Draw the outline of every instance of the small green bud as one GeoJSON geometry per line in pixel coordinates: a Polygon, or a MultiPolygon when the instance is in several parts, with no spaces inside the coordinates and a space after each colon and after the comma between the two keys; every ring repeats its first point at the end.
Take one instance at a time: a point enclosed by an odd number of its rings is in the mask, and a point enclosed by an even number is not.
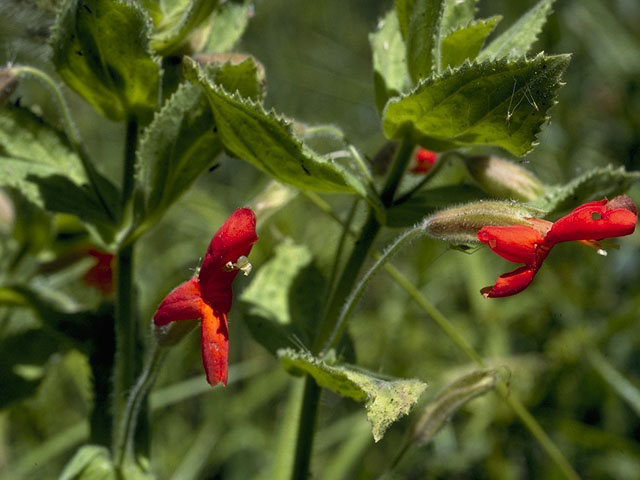
{"type": "Polygon", "coordinates": [[[525,202],[532,201],[542,196],[545,192],[544,186],[533,173],[513,162],[497,157],[478,156],[466,159],[466,165],[471,175],[481,188],[491,195],[499,198],[519,200],[525,202]]]}
{"type": "Polygon", "coordinates": [[[437,212],[425,219],[423,224],[425,233],[430,236],[453,244],[478,243],[477,234],[483,226],[492,225],[498,225],[503,226],[519,224],[528,224],[527,218],[542,216],[545,212],[538,209],[514,202],[498,201],[480,201],[445,209],[437,212]]]}
{"type": "Polygon", "coordinates": [[[175,321],[163,326],[157,326],[152,320],[152,330],[159,346],[164,347],[170,347],[176,345],[200,323],[200,319],[195,319],[193,320],[187,320],[175,321]]]}

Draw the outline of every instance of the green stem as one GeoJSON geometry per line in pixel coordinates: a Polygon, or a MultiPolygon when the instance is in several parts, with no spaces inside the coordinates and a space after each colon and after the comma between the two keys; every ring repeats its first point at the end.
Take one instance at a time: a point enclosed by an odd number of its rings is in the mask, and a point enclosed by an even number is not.
{"type": "Polygon", "coordinates": [[[133,458],[133,443],[137,420],[143,400],[145,399],[156,379],[166,352],[164,349],[160,349],[154,342],[152,347],[148,354],[148,360],[134,387],[130,392],[121,422],[118,428],[114,450],[114,462],[118,469],[121,469],[125,460],[133,458]]]}
{"type": "Polygon", "coordinates": [[[426,184],[432,180],[448,161],[451,157],[460,156],[460,154],[454,152],[451,152],[440,155],[432,169],[427,172],[419,182],[405,193],[399,197],[394,201],[394,205],[400,205],[410,198],[417,192],[423,188],[426,184]]]}
{"type": "MultiPolygon", "coordinates": [[[[117,268],[116,272],[117,286],[115,316],[116,351],[114,372],[114,414],[113,437],[114,449],[117,445],[118,427],[124,418],[125,394],[133,384],[136,373],[136,359],[137,323],[135,313],[133,274],[135,243],[129,243],[121,248],[117,256],[117,268]]],[[[137,144],[137,122],[134,116],[128,120],[124,156],[122,201],[123,213],[129,203],[133,189],[133,178],[135,155],[137,144]]]]}
{"type": "MultiPolygon", "coordinates": [[[[381,225],[373,211],[369,210],[368,216],[335,288],[332,292],[328,307],[324,315],[312,346],[312,353],[317,355],[327,343],[337,324],[341,309],[356,281],[363,264],[368,256],[381,225]]],[[[309,475],[310,460],[316,423],[320,392],[320,388],[311,377],[307,376],[305,380],[304,392],[300,409],[297,441],[294,446],[295,450],[293,471],[291,479],[306,479],[309,475]]],[[[381,196],[383,204],[387,207],[391,205],[396,191],[404,173],[414,147],[413,143],[405,139],[398,148],[391,171],[385,183],[381,196]]],[[[336,337],[336,343],[341,338],[336,337]]]]}
{"type": "Polygon", "coordinates": [[[355,199],[345,221],[344,222],[340,222],[342,226],[342,232],[336,251],[333,264],[329,278],[328,287],[328,292],[332,293],[340,267],[347,240],[351,232],[351,227],[359,201],[359,199],[355,199]]]}
{"type": "Polygon", "coordinates": [[[99,174],[96,170],[91,162],[87,153],[83,146],[79,133],[71,115],[69,108],[60,88],[57,84],[46,72],[31,66],[16,66],[12,68],[16,75],[24,74],[33,76],[46,84],[53,94],[61,115],[64,130],[80,160],[90,185],[98,200],[105,211],[114,222],[116,217],[109,204],[106,200],[99,186],[100,185],[99,174]]]}

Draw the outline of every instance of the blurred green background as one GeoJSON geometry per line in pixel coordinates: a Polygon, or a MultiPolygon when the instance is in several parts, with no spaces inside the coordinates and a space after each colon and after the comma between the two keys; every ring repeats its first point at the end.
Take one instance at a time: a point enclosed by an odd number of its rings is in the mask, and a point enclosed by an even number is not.
{"type": "MultiPolygon", "coordinates": [[[[555,248],[530,288],[513,298],[484,300],[478,291],[512,266],[483,248],[464,254],[434,240],[424,239],[394,259],[394,263],[446,315],[491,365],[502,366],[511,374],[510,388],[527,406],[583,478],[638,479],[640,466],[640,240],[637,234],[619,240],[620,248],[603,257],[582,245],[564,244],[555,248]]],[[[231,320],[230,387],[210,389],[202,376],[198,334],[193,334],[170,353],[152,398],[152,465],[159,478],[190,479],[269,478],[270,467],[277,461],[277,436],[286,412],[292,381],[273,358],[252,339],[243,322],[247,307],[236,298],[231,320]]],[[[640,5],[636,0],[559,0],[534,50],[574,54],[550,122],[540,136],[540,146],[521,161],[548,184],[560,184],[596,166],[621,165],[632,171],[640,169],[640,5]]],[[[393,2],[365,0],[285,1],[255,1],[254,15],[237,50],[253,54],[266,66],[268,106],[303,123],[334,123],[367,156],[372,157],[384,142],[374,102],[368,35],[393,2]]],[[[45,377],[33,398],[11,405],[0,412],[0,478],[54,478],[87,433],[86,418],[92,404],[86,358],[75,350],[50,356],[41,368],[24,373],[45,377]]],[[[397,478],[553,479],[562,477],[533,438],[499,397],[491,393],[468,404],[427,448],[412,450],[396,470],[397,478]]],[[[137,269],[141,318],[146,321],[166,292],[193,273],[215,229],[234,207],[250,203],[268,183],[267,178],[243,162],[224,157],[219,168],[203,176],[197,184],[141,242],[137,269]]],[[[370,286],[350,327],[358,365],[395,376],[418,377],[431,384],[422,401],[432,398],[446,382],[472,367],[468,360],[391,278],[381,274],[370,286]]],[[[374,445],[362,407],[326,392],[323,397],[313,465],[314,478],[377,478],[390,465],[412,418],[397,423],[379,444],[374,445]]],[[[275,246],[288,238],[311,249],[319,270],[328,277],[340,232],[335,223],[301,195],[267,219],[260,219],[260,238],[251,258],[256,270],[272,256],[275,246]]],[[[46,40],[53,16],[54,0],[0,1],[0,61],[33,64],[52,72],[46,40]]],[[[118,180],[124,127],[102,119],[70,91],[66,91],[82,135],[102,171],[118,180]]],[[[503,14],[498,33],[536,2],[481,0],[479,17],[503,14]]],[[[54,122],[58,115],[43,86],[27,79],[17,92],[22,104],[34,107],[54,122]]],[[[39,326],[36,320],[25,311],[2,311],[2,336],[39,326]]],[[[81,288],[69,274],[45,281],[47,287],[81,288]]],[[[352,200],[338,196],[327,199],[344,218],[352,200]]],[[[398,232],[386,231],[380,239],[380,249],[398,232]]],[[[236,294],[249,285],[251,278],[236,281],[236,294]]],[[[640,191],[636,186],[629,194],[639,203],[640,191]]]]}

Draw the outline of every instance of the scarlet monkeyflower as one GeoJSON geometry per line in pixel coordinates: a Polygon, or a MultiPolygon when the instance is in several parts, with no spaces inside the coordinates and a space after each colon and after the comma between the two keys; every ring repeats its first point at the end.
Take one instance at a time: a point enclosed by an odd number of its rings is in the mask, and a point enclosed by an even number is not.
{"type": "Polygon", "coordinates": [[[434,165],[437,160],[438,154],[432,151],[423,148],[419,148],[415,155],[415,164],[410,170],[411,173],[418,174],[423,174],[428,173],[432,169],[434,165]]]}
{"type": "Polygon", "coordinates": [[[253,245],[258,239],[255,231],[256,221],[254,213],[249,208],[239,208],[231,215],[215,234],[210,244],[198,273],[193,277],[170,292],[161,303],[153,318],[155,325],[160,327],[176,321],[201,319],[201,339],[203,364],[208,382],[213,386],[220,382],[226,385],[228,369],[228,334],[227,315],[232,305],[232,282],[241,269],[247,276],[251,268],[247,258],[253,245]]]}
{"type": "Polygon", "coordinates": [[[528,217],[529,225],[485,226],[477,233],[478,240],[487,244],[491,250],[509,261],[524,264],[524,266],[500,276],[494,286],[481,289],[483,297],[505,297],[521,292],[529,285],[553,246],[560,242],[577,241],[599,248],[598,240],[633,234],[637,220],[637,208],[633,201],[625,194],[609,201],[605,199],[587,203],[577,208],[567,215],[554,222],[528,217]]]}
{"type": "Polygon", "coordinates": [[[87,254],[96,260],[95,264],[84,274],[82,278],[85,283],[94,287],[101,291],[104,294],[109,294],[113,292],[113,267],[114,255],[110,253],[91,248],[92,249],[87,250],[87,254]]]}

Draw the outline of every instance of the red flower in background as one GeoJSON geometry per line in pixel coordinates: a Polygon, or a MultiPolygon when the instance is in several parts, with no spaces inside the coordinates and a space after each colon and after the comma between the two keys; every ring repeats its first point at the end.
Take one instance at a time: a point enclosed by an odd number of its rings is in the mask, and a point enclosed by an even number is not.
{"type": "Polygon", "coordinates": [[[513,295],[523,290],[529,285],[553,246],[558,243],[570,241],[578,241],[598,247],[598,241],[603,239],[624,236],[633,233],[637,220],[637,207],[626,194],[615,198],[610,201],[604,200],[586,203],[555,222],[532,218],[529,225],[493,226],[484,226],[477,234],[478,240],[487,244],[489,248],[507,260],[525,265],[511,272],[500,276],[494,286],[481,289],[484,297],[503,297],[513,295]]]}
{"type": "Polygon", "coordinates": [[[106,295],[112,293],[114,288],[113,281],[113,262],[115,257],[113,254],[95,249],[89,249],[87,252],[88,255],[96,259],[96,263],[84,274],[82,278],[85,283],[96,288],[106,295]]]}
{"type": "Polygon", "coordinates": [[[438,154],[432,151],[423,148],[419,148],[416,153],[415,158],[416,161],[414,166],[410,170],[411,173],[418,174],[423,174],[427,173],[432,169],[434,165],[437,160],[438,154]]]}
{"type": "Polygon", "coordinates": [[[252,246],[258,239],[255,232],[256,220],[254,213],[248,208],[236,209],[215,234],[206,253],[199,272],[192,278],[171,291],[161,303],[153,318],[155,325],[163,326],[175,321],[201,319],[201,335],[203,363],[208,382],[212,385],[222,382],[226,386],[228,366],[228,332],[226,315],[230,310],[232,302],[232,282],[241,269],[247,275],[251,267],[247,258],[252,246]]]}

